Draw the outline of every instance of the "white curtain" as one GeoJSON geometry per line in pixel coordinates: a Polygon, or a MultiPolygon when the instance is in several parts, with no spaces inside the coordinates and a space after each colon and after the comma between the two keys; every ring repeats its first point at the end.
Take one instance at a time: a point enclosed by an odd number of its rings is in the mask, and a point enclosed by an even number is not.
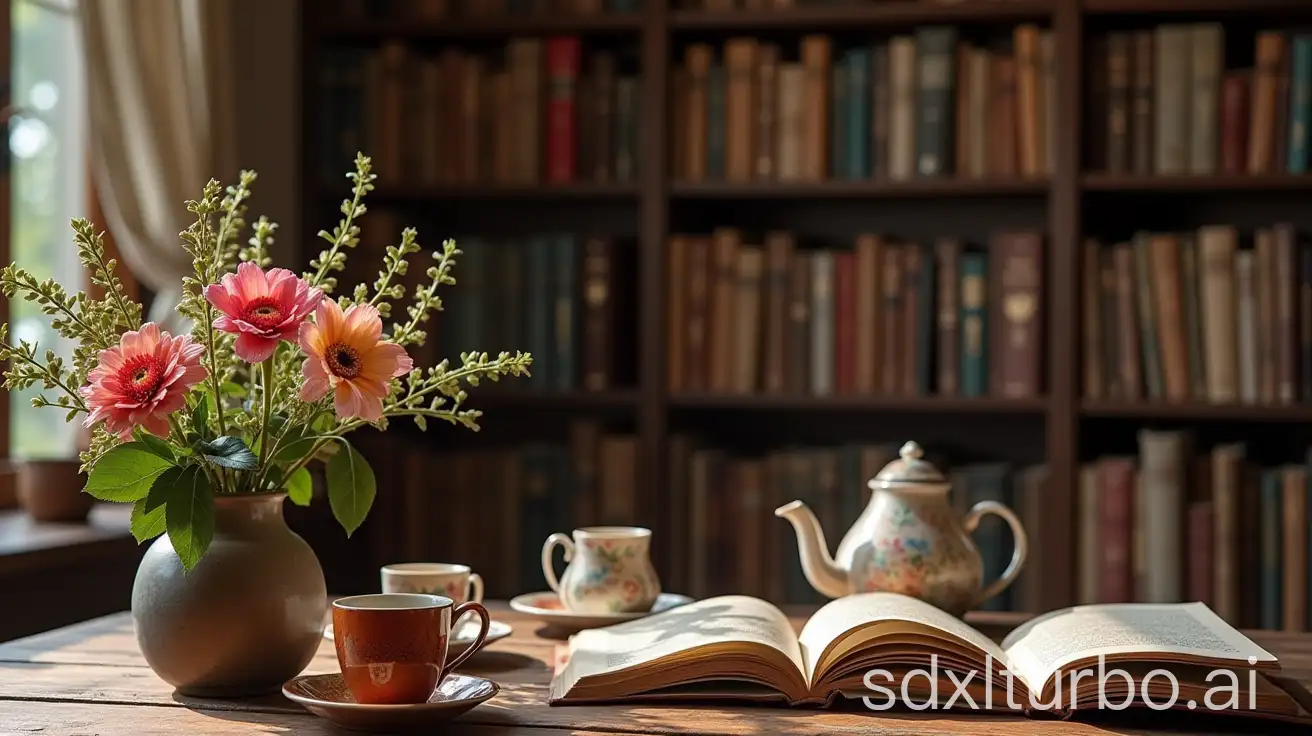
{"type": "Polygon", "coordinates": [[[191,272],[191,261],[178,236],[192,219],[183,202],[197,198],[205,182],[212,177],[228,182],[237,176],[233,150],[234,119],[230,3],[210,0],[80,0],[80,15],[85,54],[89,117],[89,140],[93,173],[109,225],[128,268],[157,295],[148,317],[175,332],[190,329],[176,312],[183,277],[191,272]]]}

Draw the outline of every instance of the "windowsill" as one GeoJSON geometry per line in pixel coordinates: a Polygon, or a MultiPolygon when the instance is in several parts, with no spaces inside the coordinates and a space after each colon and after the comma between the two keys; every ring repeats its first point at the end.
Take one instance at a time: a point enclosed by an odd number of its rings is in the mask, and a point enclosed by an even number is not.
{"type": "Polygon", "coordinates": [[[127,553],[136,549],[137,545],[129,530],[131,504],[96,504],[86,523],[40,523],[32,521],[24,512],[17,510],[0,511],[0,576],[74,563],[109,553],[127,553]]]}

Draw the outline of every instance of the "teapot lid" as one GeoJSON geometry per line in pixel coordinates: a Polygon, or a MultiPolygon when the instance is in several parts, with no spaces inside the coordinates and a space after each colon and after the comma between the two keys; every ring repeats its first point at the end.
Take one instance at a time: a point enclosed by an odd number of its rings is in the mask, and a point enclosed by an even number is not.
{"type": "Polygon", "coordinates": [[[867,484],[872,488],[908,484],[943,484],[947,482],[941,472],[931,463],[923,459],[923,450],[915,441],[909,441],[903,445],[899,453],[900,458],[889,463],[867,484]]]}

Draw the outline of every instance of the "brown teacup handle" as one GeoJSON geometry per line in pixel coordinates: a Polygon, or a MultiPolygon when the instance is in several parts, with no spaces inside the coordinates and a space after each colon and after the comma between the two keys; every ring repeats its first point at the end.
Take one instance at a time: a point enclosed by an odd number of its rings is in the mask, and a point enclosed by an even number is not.
{"type": "Polygon", "coordinates": [[[441,673],[439,681],[443,680],[452,671],[485,645],[490,625],[490,616],[483,604],[473,601],[468,601],[454,606],[451,617],[453,629],[455,622],[459,620],[464,613],[472,611],[482,620],[480,630],[473,644],[455,658],[447,663],[441,673]]]}

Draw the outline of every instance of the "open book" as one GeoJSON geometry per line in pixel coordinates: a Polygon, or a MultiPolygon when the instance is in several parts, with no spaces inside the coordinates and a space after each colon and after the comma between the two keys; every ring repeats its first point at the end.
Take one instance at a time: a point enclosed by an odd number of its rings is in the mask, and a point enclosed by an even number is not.
{"type": "Polygon", "coordinates": [[[784,613],[765,601],[740,595],[711,598],[628,623],[581,632],[570,640],[568,660],[552,680],[551,704],[703,699],[765,701],[818,706],[832,703],[838,695],[862,699],[874,709],[902,706],[1070,714],[1073,710],[1099,708],[1100,696],[1115,707],[1124,702],[1142,706],[1144,691],[1158,709],[1172,697],[1172,676],[1179,687],[1172,708],[1232,706],[1225,711],[1291,720],[1307,719],[1312,706],[1298,684],[1280,677],[1278,660],[1221,619],[1203,604],[1123,604],[1075,607],[1043,615],[1018,628],[999,645],[964,622],[922,601],[894,593],[865,593],[834,600],[815,613],[797,635],[784,613]],[[1105,672],[1125,671],[1099,678],[1099,658],[1105,672]],[[1229,673],[1207,677],[1218,668],[1229,673]]]}

